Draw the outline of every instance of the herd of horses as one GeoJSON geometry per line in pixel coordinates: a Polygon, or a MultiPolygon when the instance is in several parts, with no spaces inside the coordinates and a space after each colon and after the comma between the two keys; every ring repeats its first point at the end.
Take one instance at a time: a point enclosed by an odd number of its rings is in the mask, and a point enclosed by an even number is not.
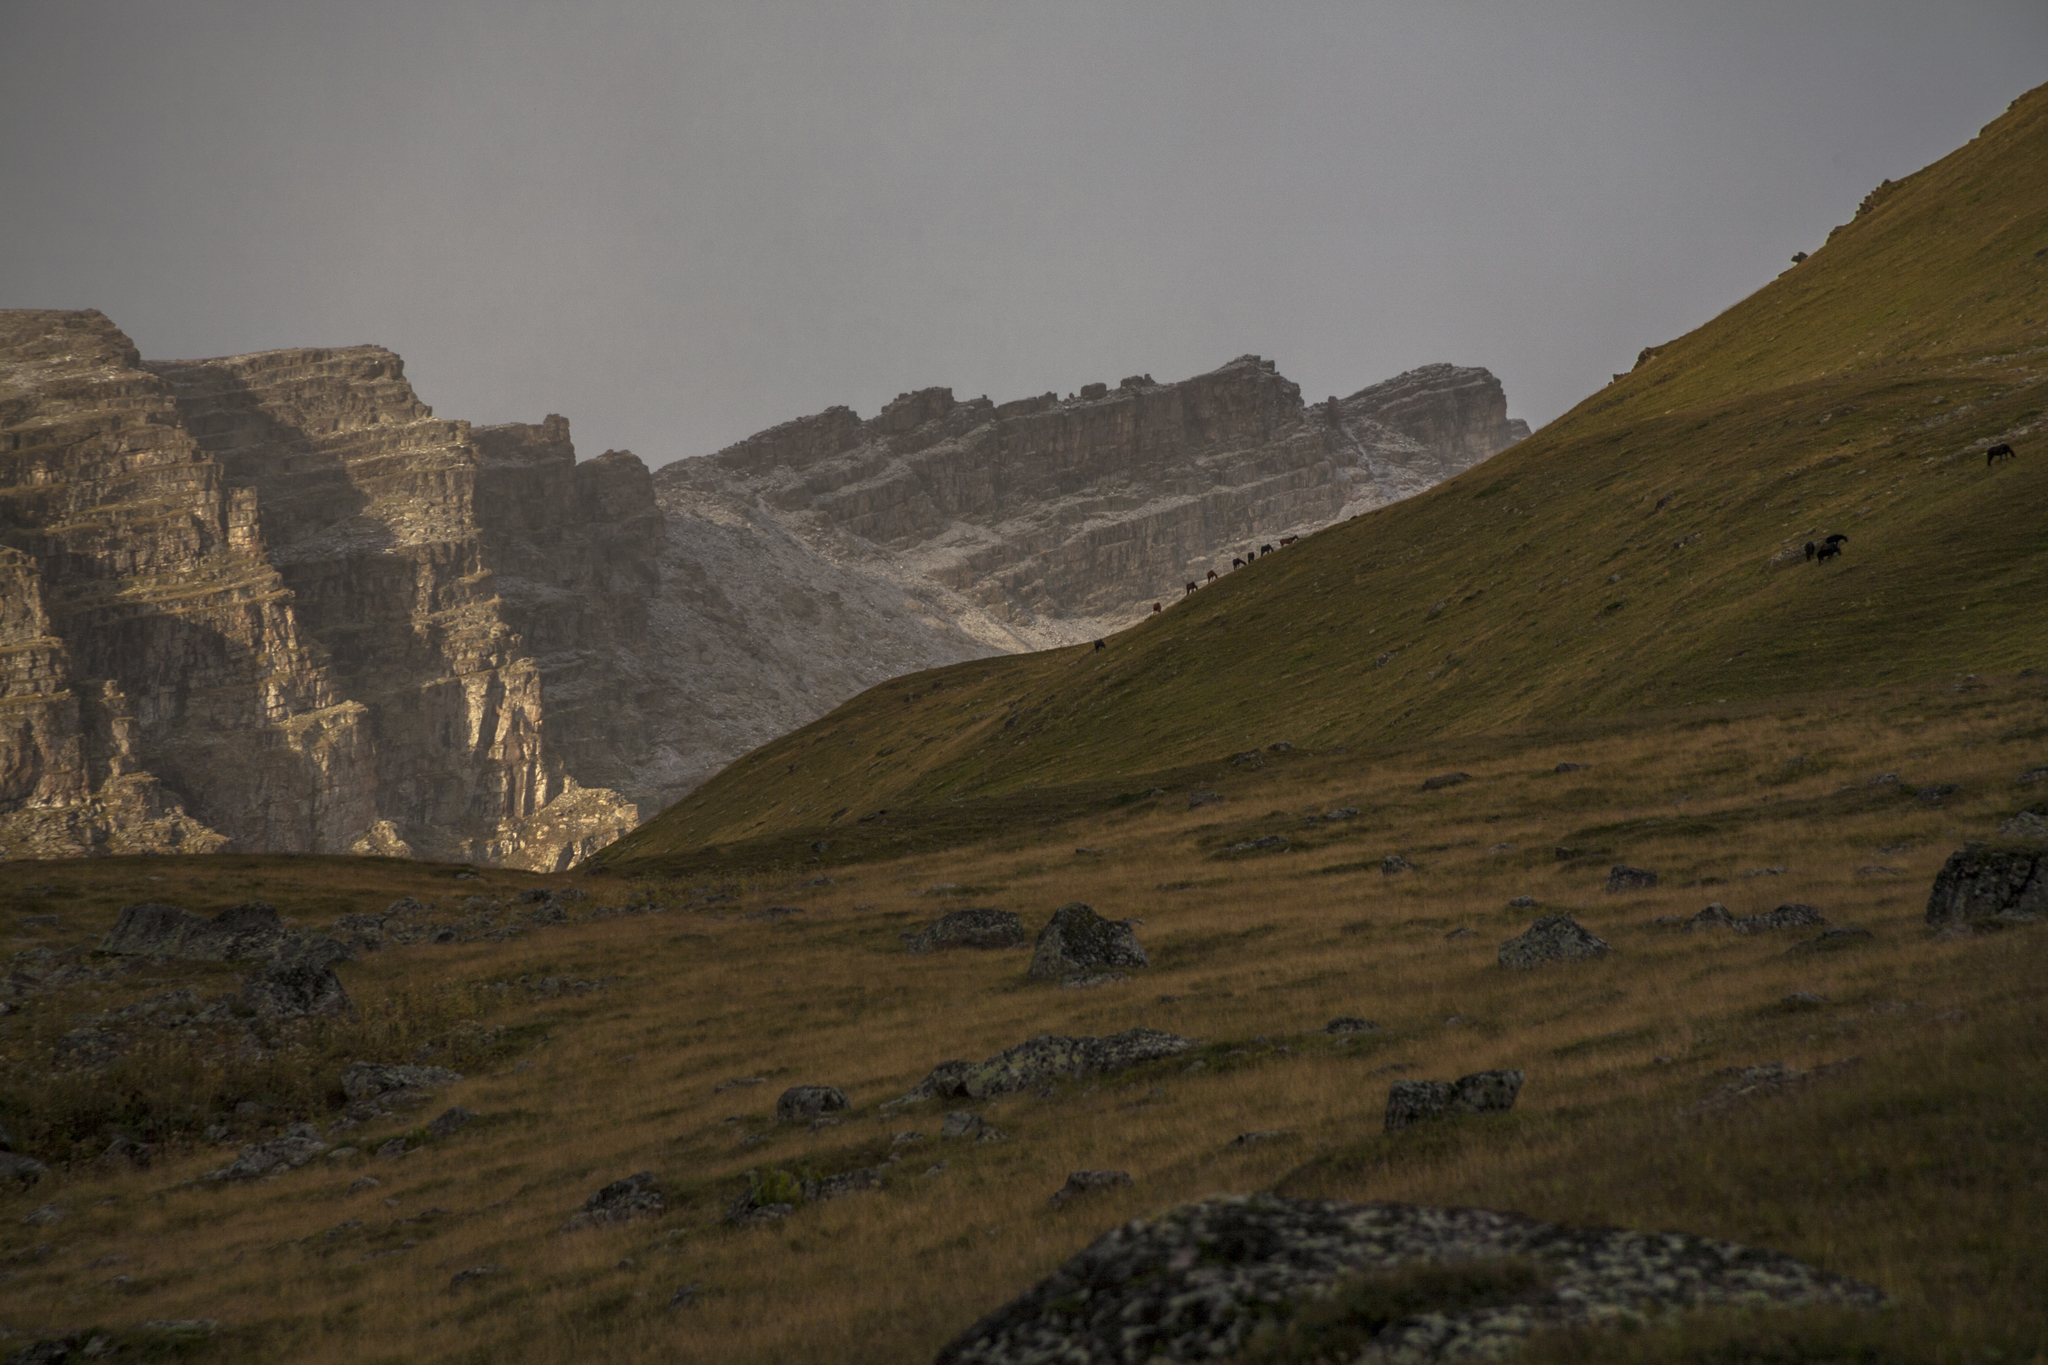
{"type": "MultiPolygon", "coordinates": [[[[1809,541],[1803,546],[1805,559],[1810,562],[1823,563],[1842,554],[1849,537],[1840,533],[1831,533],[1819,542],[1809,541]]],[[[1243,558],[1233,558],[1231,568],[1242,568],[1262,554],[1268,555],[1297,542],[1298,535],[1280,538],[1277,548],[1274,544],[1263,544],[1255,550],[1248,550],[1243,558]]],[[[1998,443],[1986,449],[1987,469],[1999,461],[2015,459],[2016,453],[2010,443],[1998,443]]],[[[1215,581],[1219,575],[1215,570],[1210,570],[1203,581],[1189,581],[1185,584],[1184,597],[1190,595],[1205,583],[1215,581]]],[[[1154,613],[1163,612],[1163,602],[1156,602],[1151,606],[1154,613]]],[[[1103,640],[1094,641],[1095,650],[1107,648],[1103,640]]]]}

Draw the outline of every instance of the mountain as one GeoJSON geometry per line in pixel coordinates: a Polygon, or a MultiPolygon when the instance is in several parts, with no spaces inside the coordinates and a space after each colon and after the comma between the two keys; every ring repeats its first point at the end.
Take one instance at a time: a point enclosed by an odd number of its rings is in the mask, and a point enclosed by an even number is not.
{"type": "Polygon", "coordinates": [[[1477,734],[1688,707],[1705,720],[1753,698],[2048,667],[2048,388],[2048,94],[2033,91],[1962,149],[1903,181],[1882,185],[1806,259],[1692,334],[1643,350],[1635,368],[1527,440],[1415,497],[1340,521],[1091,647],[957,665],[878,689],[751,755],[605,853],[613,868],[789,857],[824,839],[827,863],[924,827],[940,842],[1003,826],[1018,811],[1078,810],[1277,742],[1320,749],[1477,734]],[[1809,562],[1806,541],[1846,535],[1840,557],[1809,562]],[[2014,445],[2016,459],[1986,464],[1996,444],[2014,445]]]}
{"type": "Polygon", "coordinates": [[[195,361],[149,361],[98,311],[0,311],[0,857],[219,850],[415,855],[553,870],[589,855],[743,754],[896,674],[1094,633],[1134,620],[1165,587],[1243,541],[1282,534],[1427,485],[1514,438],[1499,383],[1483,371],[1434,365],[1310,412],[1269,363],[1250,358],[1183,384],[1094,386],[1074,400],[955,404],[944,389],[909,395],[868,423],[838,408],[652,475],[630,451],[579,462],[565,418],[483,427],[436,417],[384,348],[294,349],[195,361]]]}

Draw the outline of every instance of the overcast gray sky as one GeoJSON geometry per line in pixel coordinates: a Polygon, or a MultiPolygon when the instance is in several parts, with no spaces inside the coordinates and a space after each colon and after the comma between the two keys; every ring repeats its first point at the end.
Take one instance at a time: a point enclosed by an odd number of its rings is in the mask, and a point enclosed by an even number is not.
{"type": "Polygon", "coordinates": [[[1488,366],[1505,380],[1511,411],[1540,426],[1658,343],[1732,305],[1847,218],[1868,188],[1947,153],[2048,73],[2048,4],[2036,1],[1690,3],[1426,0],[1410,3],[772,3],[191,0],[0,0],[0,306],[100,307],[156,359],[371,341],[399,350],[420,393],[442,415],[484,423],[568,414],[582,455],[628,446],[657,466],[839,402],[869,415],[900,391],[934,384],[1004,399],[1142,372],[1180,379],[1252,350],[1274,359],[1313,401],[1436,359],[1488,366]]]}

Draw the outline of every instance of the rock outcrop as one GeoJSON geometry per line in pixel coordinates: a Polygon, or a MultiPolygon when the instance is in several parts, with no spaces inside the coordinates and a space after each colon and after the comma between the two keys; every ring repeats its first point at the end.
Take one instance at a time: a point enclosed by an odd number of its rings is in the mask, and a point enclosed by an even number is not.
{"type": "Polygon", "coordinates": [[[870,420],[838,407],[652,473],[629,451],[578,462],[566,418],[483,427],[436,417],[408,383],[400,357],[377,346],[275,351],[196,361],[144,361],[128,337],[97,311],[0,311],[0,857],[227,850],[415,855],[555,870],[579,861],[743,754],[890,676],[976,657],[1088,640],[1136,621],[1161,595],[1268,544],[1424,489],[1526,435],[1488,372],[1437,364],[1311,407],[1269,361],[1250,356],[1176,384],[1140,377],[997,405],[935,388],[902,395],[870,420]]]}

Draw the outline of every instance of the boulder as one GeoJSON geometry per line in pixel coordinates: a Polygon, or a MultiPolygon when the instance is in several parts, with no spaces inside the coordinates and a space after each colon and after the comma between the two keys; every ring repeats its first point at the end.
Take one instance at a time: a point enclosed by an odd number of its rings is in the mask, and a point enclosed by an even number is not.
{"type": "Polygon", "coordinates": [[[849,1110],[850,1104],[845,1092],[837,1087],[820,1085],[799,1085],[788,1088],[779,1096],[776,1107],[776,1119],[781,1122],[809,1122],[824,1115],[849,1110]]]}
{"type": "Polygon", "coordinates": [[[48,1172],[45,1164],[24,1154],[9,1151],[0,1153],[0,1185],[13,1184],[24,1190],[38,1182],[48,1172]]]}
{"type": "Polygon", "coordinates": [[[1514,909],[1532,909],[1537,907],[1538,903],[1537,898],[1525,894],[1514,897],[1508,903],[1508,907],[1514,909]]]}
{"type": "Polygon", "coordinates": [[[271,962],[244,979],[241,995],[242,1002],[259,1015],[277,1020],[344,1015],[353,1011],[352,1003],[336,973],[329,966],[303,960],[271,962]]]}
{"type": "Polygon", "coordinates": [[[1115,969],[1148,967],[1150,962],[1138,941],[1130,921],[1108,921],[1084,903],[1072,902],[1059,908],[1038,938],[1026,976],[1031,979],[1057,979],[1115,969]]]}
{"type": "Polygon", "coordinates": [[[1377,1272],[1425,1276],[1443,1266],[1445,1300],[1387,1323],[1372,1336],[1370,1359],[1425,1361],[1473,1356],[1475,1343],[1505,1351],[1533,1332],[1640,1320],[1640,1315],[1729,1303],[1875,1308],[1885,1300],[1881,1290],[1774,1252],[1677,1232],[1650,1235],[1626,1229],[1565,1227],[1494,1210],[1292,1199],[1261,1194],[1204,1200],[1120,1225],[1103,1234],[1030,1290],[986,1315],[939,1352],[936,1365],[1012,1365],[1048,1361],[1216,1360],[1234,1356],[1290,1306],[1329,1297],[1339,1281],[1377,1272]],[[1466,1262],[1499,1277],[1482,1293],[1457,1269],[1466,1262]],[[1537,1275],[1495,1272],[1502,1262],[1529,1262],[1537,1275]]]}
{"type": "Polygon", "coordinates": [[[1732,927],[1736,921],[1723,903],[1713,902],[1684,923],[1684,929],[1689,932],[1732,927]]]}
{"type": "Polygon", "coordinates": [[[1658,874],[1652,871],[1623,865],[1613,865],[1605,889],[1610,893],[1617,893],[1654,888],[1658,883],[1658,874]]]}
{"type": "Polygon", "coordinates": [[[201,1180],[214,1183],[250,1180],[300,1167],[317,1155],[327,1150],[318,1130],[311,1123],[297,1122],[287,1126],[283,1134],[266,1142],[242,1146],[236,1161],[227,1167],[203,1173],[201,1180]]]}
{"type": "Polygon", "coordinates": [[[1383,857],[1380,869],[1383,875],[1391,876],[1414,870],[1414,865],[1402,855],[1396,854],[1390,854],[1383,857]]]}
{"type": "Polygon", "coordinates": [[[1135,1028],[1107,1037],[1070,1037],[1043,1035],[1013,1047],[979,1064],[953,1060],[939,1065],[903,1098],[910,1100],[930,1098],[962,1098],[979,1100],[1030,1088],[1055,1079],[1114,1071],[1183,1052],[1196,1045],[1193,1039],[1149,1029],[1135,1028]]]}
{"type": "Polygon", "coordinates": [[[994,949],[1021,947],[1027,939],[1021,918],[1013,912],[990,908],[967,908],[947,914],[914,935],[906,934],[906,949],[913,954],[923,954],[950,948],[994,949]]]}
{"type": "Polygon", "coordinates": [[[1502,966],[1521,969],[1530,968],[1549,962],[1580,960],[1599,956],[1611,951],[1608,944],[1579,925],[1569,915],[1552,915],[1539,918],[1521,935],[1502,944],[1498,951],[1498,961],[1502,966]]]}
{"type": "Polygon", "coordinates": [[[350,1064],[343,1073],[341,1083],[344,1094],[351,1101],[374,1100],[388,1092],[416,1091],[435,1086],[460,1082],[464,1079],[462,1074],[444,1067],[412,1064],[388,1064],[359,1061],[350,1064]]]}
{"type": "Polygon", "coordinates": [[[1397,1081],[1390,1089],[1384,1117],[1385,1132],[1397,1132],[1417,1122],[1457,1114],[1481,1114],[1511,1110],[1526,1077],[1521,1070],[1493,1070],[1468,1075],[1451,1082],[1419,1080],[1397,1081]]]}
{"type": "Polygon", "coordinates": [[[1420,790],[1427,792],[1461,784],[1470,780],[1469,774],[1462,772],[1451,772],[1430,777],[1421,784],[1420,790]]]}
{"type": "Polygon", "coordinates": [[[657,1216],[666,1211],[665,1198],[651,1171],[643,1171],[604,1186],[587,1199],[581,1209],[565,1222],[563,1231],[572,1231],[621,1223],[642,1217],[657,1216]]]}
{"type": "Polygon", "coordinates": [[[446,1138],[478,1117],[477,1113],[461,1106],[453,1106],[444,1111],[427,1125],[428,1135],[435,1138],[446,1138]]]}
{"type": "Polygon", "coordinates": [[[1361,1032],[1376,1031],[1379,1027],[1376,1023],[1357,1016],[1338,1016],[1327,1023],[1322,1031],[1327,1034],[1336,1035],[1361,1032]]]}
{"type": "Polygon", "coordinates": [[[1828,922],[1813,906],[1801,903],[1784,903],[1769,912],[1732,919],[1731,926],[1736,933],[1747,935],[1796,927],[1824,927],[1828,922]]]}
{"type": "Polygon", "coordinates": [[[1064,1185],[1049,1198],[1050,1205],[1058,1206],[1080,1196],[1120,1187],[1129,1187],[1134,1183],[1128,1172],[1109,1170],[1077,1170],[1070,1173],[1064,1185]]]}
{"type": "Polygon", "coordinates": [[[1951,855],[1934,880],[1926,911],[1926,922],[1934,927],[1952,924],[2031,922],[2048,914],[2048,851],[2033,845],[1971,843],[1951,855]]]}
{"type": "Polygon", "coordinates": [[[2020,840],[2048,840],[2048,820],[2034,810],[2022,810],[2000,822],[1996,830],[2002,838],[2020,840]]]}

